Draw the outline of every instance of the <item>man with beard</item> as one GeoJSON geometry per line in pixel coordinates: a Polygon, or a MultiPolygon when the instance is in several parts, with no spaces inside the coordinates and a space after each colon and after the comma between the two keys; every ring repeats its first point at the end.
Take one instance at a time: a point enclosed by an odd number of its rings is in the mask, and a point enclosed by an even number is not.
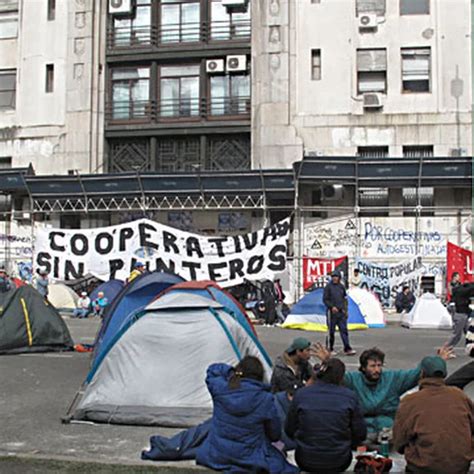
{"type": "MultiPolygon", "coordinates": [[[[359,357],[360,366],[358,372],[346,372],[344,378],[344,385],[351,389],[357,394],[368,429],[368,441],[376,441],[380,432],[384,429],[392,429],[396,412],[400,402],[400,397],[407,391],[416,387],[420,378],[421,372],[420,366],[406,370],[383,370],[385,355],[379,348],[366,349],[359,357]]],[[[330,352],[319,343],[313,346],[312,354],[324,361],[330,359],[330,352]]],[[[452,348],[442,347],[437,353],[446,361],[452,352],[452,348]]]]}

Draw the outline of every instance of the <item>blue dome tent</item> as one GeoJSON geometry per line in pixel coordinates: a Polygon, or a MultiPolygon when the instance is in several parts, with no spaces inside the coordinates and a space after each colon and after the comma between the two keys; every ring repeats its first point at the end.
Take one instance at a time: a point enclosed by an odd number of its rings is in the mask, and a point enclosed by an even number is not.
{"type": "MultiPolygon", "coordinates": [[[[307,294],[294,305],[290,313],[286,319],[282,327],[290,329],[299,329],[304,330],[326,332],[328,328],[326,322],[326,313],[327,309],[323,301],[323,288],[318,288],[307,294]]],[[[359,307],[352,298],[348,297],[348,329],[352,330],[367,329],[367,325],[363,315],[359,307]]]]}
{"type": "Polygon", "coordinates": [[[184,281],[184,279],[175,274],[164,272],[150,272],[142,275],[136,278],[131,282],[123,287],[121,291],[106,309],[102,325],[99,330],[94,349],[94,358],[93,365],[102,355],[102,351],[117,333],[125,322],[132,317],[140,309],[144,307],[156,298],[156,296],[171,286],[184,281]]]}

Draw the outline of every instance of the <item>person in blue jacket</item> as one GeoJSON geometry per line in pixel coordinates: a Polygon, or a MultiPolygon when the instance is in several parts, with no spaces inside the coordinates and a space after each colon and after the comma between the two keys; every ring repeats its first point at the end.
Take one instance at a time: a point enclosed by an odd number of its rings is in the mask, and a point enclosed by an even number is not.
{"type": "Polygon", "coordinates": [[[286,422],[285,430],[289,437],[295,439],[296,443],[295,459],[299,467],[304,471],[315,472],[319,474],[343,472],[349,467],[352,461],[352,450],[365,440],[367,432],[366,425],[356,394],[351,390],[342,386],[345,372],[345,364],[338,359],[332,358],[324,362],[313,377],[309,385],[297,391],[290,406],[286,422]]]}
{"type": "Polygon", "coordinates": [[[196,452],[196,462],[211,469],[232,473],[255,472],[263,472],[279,474],[299,473],[299,469],[287,462],[284,456],[272,443],[278,441],[281,436],[281,423],[270,387],[263,383],[264,369],[258,358],[246,355],[235,368],[225,364],[212,364],[207,371],[206,382],[213,401],[213,415],[208,436],[196,452]]]}

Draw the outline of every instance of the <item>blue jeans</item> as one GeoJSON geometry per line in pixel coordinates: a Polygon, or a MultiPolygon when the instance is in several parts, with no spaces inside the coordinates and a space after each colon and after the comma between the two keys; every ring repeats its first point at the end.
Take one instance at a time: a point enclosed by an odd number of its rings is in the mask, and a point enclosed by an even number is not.
{"type": "Polygon", "coordinates": [[[94,316],[104,317],[103,316],[105,310],[105,307],[97,306],[94,309],[94,316]]]}
{"type": "Polygon", "coordinates": [[[88,309],[80,308],[75,308],[73,312],[73,317],[82,318],[86,318],[88,315],[89,311],[88,309]]]}
{"type": "Polygon", "coordinates": [[[344,348],[344,352],[352,349],[349,342],[349,337],[347,323],[347,317],[343,312],[333,313],[329,310],[327,315],[329,334],[329,350],[334,350],[335,334],[336,326],[338,326],[344,348]]]}

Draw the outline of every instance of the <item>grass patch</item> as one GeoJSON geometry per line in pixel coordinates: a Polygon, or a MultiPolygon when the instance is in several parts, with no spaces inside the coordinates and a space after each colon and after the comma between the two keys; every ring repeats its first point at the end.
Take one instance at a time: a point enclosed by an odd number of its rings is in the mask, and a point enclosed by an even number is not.
{"type": "Polygon", "coordinates": [[[161,474],[174,474],[178,473],[189,474],[199,472],[195,469],[180,466],[178,462],[175,466],[161,466],[150,464],[150,466],[137,466],[131,465],[109,464],[43,459],[38,459],[22,457],[8,456],[0,457],[0,472],[12,474],[107,474],[144,474],[148,473],[153,474],[157,472],[161,474]]]}

